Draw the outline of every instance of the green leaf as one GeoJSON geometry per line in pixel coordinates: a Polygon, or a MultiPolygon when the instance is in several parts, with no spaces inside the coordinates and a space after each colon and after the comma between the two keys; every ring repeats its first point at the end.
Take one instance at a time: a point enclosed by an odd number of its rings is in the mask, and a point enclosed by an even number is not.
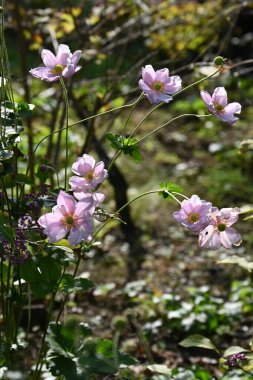
{"type": "Polygon", "coordinates": [[[71,380],[75,379],[76,380],[80,380],[84,379],[82,375],[78,375],[77,370],[77,366],[74,360],[68,357],[62,355],[59,355],[55,356],[50,356],[48,361],[48,365],[52,374],[58,378],[59,378],[59,375],[64,376],[64,380],[71,380]]]}
{"type": "Polygon", "coordinates": [[[235,255],[233,255],[221,260],[217,261],[218,264],[235,264],[243,268],[244,269],[248,270],[250,273],[253,269],[253,262],[249,262],[244,258],[239,257],[235,255]]]}
{"type": "Polygon", "coordinates": [[[172,369],[171,369],[164,365],[155,364],[147,366],[147,370],[148,368],[151,372],[167,375],[172,375],[172,369]]]}
{"type": "Polygon", "coordinates": [[[27,117],[32,115],[35,107],[35,105],[31,104],[29,104],[23,101],[24,102],[19,102],[17,105],[17,109],[18,117],[27,117]]]}
{"type": "Polygon", "coordinates": [[[67,358],[68,357],[73,356],[71,354],[76,336],[74,335],[72,330],[67,328],[61,324],[55,322],[51,322],[48,329],[48,333],[46,339],[52,351],[67,358]]]}
{"type": "Polygon", "coordinates": [[[38,264],[38,265],[32,260],[25,263],[20,267],[21,271],[21,277],[25,280],[31,284],[31,288],[35,296],[42,297],[54,291],[60,277],[61,273],[61,267],[53,258],[49,257],[43,257],[38,264]]]}
{"type": "Polygon", "coordinates": [[[223,357],[225,357],[239,353],[242,353],[249,352],[249,351],[239,346],[232,346],[225,350],[224,354],[223,352],[223,357]]]}
{"type": "Polygon", "coordinates": [[[9,242],[12,242],[13,240],[13,234],[12,229],[9,225],[9,218],[5,215],[0,215],[0,232],[3,237],[9,242]]]}
{"type": "Polygon", "coordinates": [[[80,291],[86,291],[92,289],[95,285],[93,282],[87,279],[79,277],[80,278],[73,278],[73,276],[69,274],[65,274],[62,278],[60,285],[60,289],[65,292],[68,293],[80,291]]]}
{"type": "Polygon", "coordinates": [[[123,136],[117,135],[115,135],[111,133],[107,133],[106,135],[107,141],[108,139],[111,143],[112,148],[119,151],[120,150],[126,155],[130,155],[134,160],[138,162],[142,160],[142,156],[137,143],[137,139],[133,138],[127,138],[123,136]]]}
{"type": "Polygon", "coordinates": [[[181,346],[186,348],[191,347],[197,347],[212,350],[217,352],[218,353],[220,352],[212,342],[211,340],[203,336],[198,334],[195,334],[188,337],[179,343],[181,346]]]}
{"type": "Polygon", "coordinates": [[[160,184],[160,188],[163,190],[158,194],[161,196],[165,199],[171,198],[172,199],[170,194],[168,193],[172,193],[174,192],[178,193],[182,193],[183,189],[179,186],[170,181],[166,182],[164,182],[160,184]]]}
{"type": "Polygon", "coordinates": [[[17,174],[15,177],[16,184],[17,183],[30,185],[34,184],[33,183],[30,178],[31,177],[26,176],[28,175],[22,174],[17,174]]]}

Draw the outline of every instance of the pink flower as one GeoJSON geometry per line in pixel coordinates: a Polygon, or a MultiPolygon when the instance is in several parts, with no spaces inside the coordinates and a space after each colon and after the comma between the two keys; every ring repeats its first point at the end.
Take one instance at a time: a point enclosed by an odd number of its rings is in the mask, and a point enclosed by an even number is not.
{"type": "Polygon", "coordinates": [[[72,166],[72,171],[78,176],[72,176],[69,181],[69,183],[74,193],[82,192],[86,193],[92,191],[107,178],[108,174],[107,170],[104,168],[104,164],[102,161],[97,163],[93,157],[89,155],[85,154],[83,156],[78,158],[76,162],[72,166]]]}
{"type": "Polygon", "coordinates": [[[157,104],[161,102],[167,103],[173,99],[170,95],[174,94],[180,90],[181,86],[181,78],[178,76],[173,76],[169,77],[169,70],[166,68],[159,70],[155,71],[151,65],[146,65],[142,70],[142,79],[139,80],[139,86],[144,93],[152,104],[157,104]]]}
{"type": "Polygon", "coordinates": [[[200,94],[203,100],[207,106],[210,113],[211,113],[219,118],[223,121],[228,123],[232,125],[239,119],[233,115],[241,112],[241,106],[238,102],[229,103],[228,105],[227,93],[224,87],[217,87],[214,91],[212,96],[206,91],[201,91],[200,94]]]}
{"type": "Polygon", "coordinates": [[[182,201],[181,206],[181,210],[173,213],[173,217],[179,222],[193,231],[198,232],[204,228],[209,224],[210,218],[210,212],[213,204],[200,199],[197,195],[192,195],[190,199],[182,201]]]}
{"type": "Polygon", "coordinates": [[[81,57],[82,52],[80,50],[76,51],[72,54],[68,46],[60,43],[56,57],[51,51],[43,48],[41,55],[45,67],[40,67],[30,70],[30,73],[35,77],[45,81],[52,82],[58,80],[61,76],[65,78],[69,78],[79,70],[80,70],[81,66],[76,66],[81,57]]]}
{"type": "Polygon", "coordinates": [[[103,193],[94,191],[95,192],[89,192],[77,191],[73,193],[74,197],[78,200],[81,200],[86,197],[87,194],[91,195],[93,199],[94,203],[95,207],[96,206],[103,202],[105,198],[105,195],[103,193]]]}
{"type": "Polygon", "coordinates": [[[238,208],[224,208],[220,210],[216,207],[212,209],[210,223],[205,229],[200,232],[199,237],[199,243],[200,247],[209,248],[207,249],[215,250],[219,249],[221,245],[228,249],[232,248],[232,245],[239,246],[242,240],[241,236],[235,229],[231,227],[238,219],[238,215],[240,211],[238,208]]]}
{"type": "Polygon", "coordinates": [[[43,232],[47,235],[49,243],[54,243],[64,238],[68,233],[68,240],[71,245],[74,246],[84,240],[88,241],[92,239],[93,225],[93,220],[92,215],[95,210],[95,208],[92,196],[88,193],[81,201],[77,202],[73,196],[63,191],[60,191],[57,200],[57,205],[53,208],[51,213],[48,213],[40,217],[38,221],[39,225],[44,228],[43,232]]]}

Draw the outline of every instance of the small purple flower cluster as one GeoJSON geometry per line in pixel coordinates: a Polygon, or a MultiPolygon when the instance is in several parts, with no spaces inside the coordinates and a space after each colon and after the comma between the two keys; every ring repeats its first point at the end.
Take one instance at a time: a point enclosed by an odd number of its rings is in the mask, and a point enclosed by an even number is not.
{"type": "Polygon", "coordinates": [[[62,239],[68,235],[68,240],[72,247],[84,240],[88,241],[92,240],[93,226],[93,216],[95,209],[105,198],[104,194],[96,191],[99,185],[106,179],[108,174],[103,162],[96,163],[95,159],[89,155],[85,154],[81,157],[79,157],[72,167],[72,171],[77,175],[71,177],[69,181],[74,196],[60,190],[57,200],[57,205],[53,208],[51,213],[47,213],[39,218],[38,224],[45,229],[42,231],[47,235],[49,243],[53,243],[62,239]]]}
{"type": "Polygon", "coordinates": [[[180,211],[174,212],[172,217],[192,231],[199,233],[199,246],[205,248],[215,250],[219,249],[222,246],[228,249],[232,248],[232,245],[239,246],[242,240],[241,236],[234,228],[230,227],[237,221],[240,210],[237,208],[222,208],[220,211],[217,207],[213,207],[211,203],[201,199],[196,195],[191,195],[193,196],[189,199],[182,201],[180,211]]]}
{"type": "Polygon", "coordinates": [[[230,369],[239,368],[243,363],[243,362],[247,361],[247,359],[244,353],[238,353],[236,354],[231,355],[227,357],[226,358],[226,363],[225,363],[230,369]]]}
{"type": "Polygon", "coordinates": [[[27,247],[26,243],[26,239],[24,231],[20,229],[17,229],[16,233],[16,237],[14,243],[14,248],[8,241],[4,240],[2,242],[3,249],[2,260],[5,261],[7,257],[13,264],[19,264],[23,263],[28,260],[30,256],[30,252],[27,247]]]}
{"type": "Polygon", "coordinates": [[[26,205],[29,210],[37,211],[39,210],[41,206],[40,202],[38,198],[38,195],[33,193],[29,193],[24,195],[24,200],[26,205]]]}

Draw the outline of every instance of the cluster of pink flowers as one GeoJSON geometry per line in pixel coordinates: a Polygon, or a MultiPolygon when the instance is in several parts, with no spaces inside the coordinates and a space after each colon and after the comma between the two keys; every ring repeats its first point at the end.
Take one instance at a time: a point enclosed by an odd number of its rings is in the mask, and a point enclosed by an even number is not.
{"type": "Polygon", "coordinates": [[[85,154],[81,157],[79,157],[72,167],[73,172],[77,175],[71,177],[69,181],[73,195],[60,190],[57,200],[57,205],[53,208],[51,213],[47,213],[39,218],[38,223],[43,229],[44,234],[47,235],[49,244],[59,241],[68,235],[68,240],[71,246],[75,246],[82,241],[88,241],[92,240],[93,228],[93,218],[96,206],[104,200],[104,194],[96,191],[97,187],[107,178],[107,171],[104,167],[104,162],[96,163],[95,159],[89,155],[85,154]]]}
{"type": "Polygon", "coordinates": [[[199,246],[205,248],[215,250],[219,249],[222,246],[228,249],[232,248],[232,245],[239,246],[242,240],[241,236],[232,226],[237,221],[240,210],[237,208],[222,208],[220,211],[217,207],[213,207],[211,203],[201,199],[196,195],[191,195],[193,196],[189,199],[182,201],[180,211],[173,213],[174,218],[183,225],[195,232],[199,232],[199,246]]]}
{"type": "MultiPolygon", "coordinates": [[[[139,86],[150,102],[152,104],[157,104],[162,102],[167,103],[173,99],[172,95],[176,94],[181,88],[182,82],[180,76],[169,76],[169,70],[165,68],[155,71],[152,65],[146,65],[142,70],[142,79],[139,80],[139,86]]],[[[238,102],[228,103],[227,93],[224,87],[216,87],[212,96],[206,91],[201,91],[200,94],[210,113],[211,113],[223,121],[232,125],[239,119],[233,115],[241,113],[241,106],[238,102]]]]}

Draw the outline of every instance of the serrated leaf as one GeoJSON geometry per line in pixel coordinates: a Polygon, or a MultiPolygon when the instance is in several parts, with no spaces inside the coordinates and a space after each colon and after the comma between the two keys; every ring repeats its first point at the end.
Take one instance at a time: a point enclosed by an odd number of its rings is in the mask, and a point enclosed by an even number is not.
{"type": "Polygon", "coordinates": [[[87,279],[79,277],[80,278],[73,278],[73,276],[69,274],[64,274],[66,275],[63,275],[60,285],[60,289],[65,292],[68,293],[80,291],[86,291],[92,289],[95,285],[93,282],[87,279]]]}
{"type": "Polygon", "coordinates": [[[82,375],[79,376],[77,372],[77,366],[74,360],[68,357],[62,355],[59,355],[55,356],[50,356],[48,362],[48,366],[52,375],[59,377],[59,375],[64,376],[64,380],[70,380],[77,379],[75,380],[81,379],[79,380],[83,379],[82,375]]]}
{"type": "Polygon", "coordinates": [[[171,369],[164,365],[154,364],[152,365],[146,366],[148,367],[146,368],[152,372],[162,374],[168,375],[172,375],[172,369],[171,369]]]}
{"type": "Polygon", "coordinates": [[[212,342],[211,340],[203,336],[198,334],[195,334],[188,337],[179,343],[181,346],[186,348],[191,347],[197,347],[212,350],[217,352],[218,353],[220,352],[212,342]]]}
{"type": "Polygon", "coordinates": [[[232,346],[225,350],[224,354],[223,352],[223,357],[225,357],[236,354],[241,353],[249,352],[249,351],[239,346],[232,346]]]}
{"type": "Polygon", "coordinates": [[[49,257],[43,257],[38,264],[31,260],[23,264],[20,268],[21,276],[25,281],[30,282],[33,293],[38,297],[43,297],[48,294],[54,291],[60,277],[61,273],[61,267],[53,258],[49,257]]]}
{"type": "Polygon", "coordinates": [[[244,258],[239,257],[235,255],[233,255],[221,260],[217,261],[218,264],[236,264],[244,269],[248,270],[250,273],[253,269],[253,262],[249,262],[244,258]]]}

